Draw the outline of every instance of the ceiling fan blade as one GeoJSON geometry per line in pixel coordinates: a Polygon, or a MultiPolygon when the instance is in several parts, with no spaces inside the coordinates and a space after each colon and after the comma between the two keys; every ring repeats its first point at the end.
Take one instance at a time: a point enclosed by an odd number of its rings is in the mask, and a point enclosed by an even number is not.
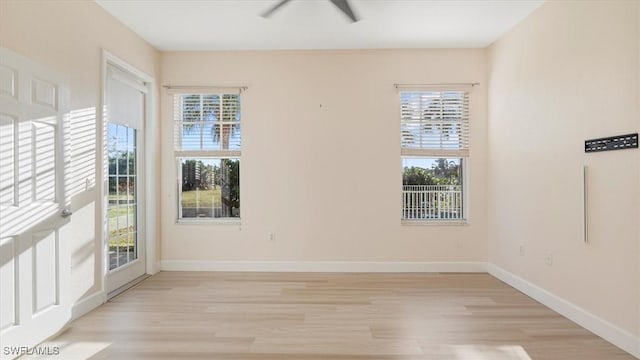
{"type": "Polygon", "coordinates": [[[358,20],[357,16],[355,14],[350,6],[348,2],[348,0],[330,0],[333,4],[341,10],[346,16],[350,18],[352,22],[357,22],[358,20]]]}
{"type": "Polygon", "coordinates": [[[263,13],[262,12],[261,16],[266,18],[270,16],[281,7],[287,3],[291,1],[292,0],[281,0],[281,1],[263,13]]]}

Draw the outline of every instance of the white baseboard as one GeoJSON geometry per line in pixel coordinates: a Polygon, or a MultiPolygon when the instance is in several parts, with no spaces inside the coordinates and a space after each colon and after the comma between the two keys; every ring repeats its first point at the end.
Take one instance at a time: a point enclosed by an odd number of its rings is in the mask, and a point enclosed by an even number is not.
{"type": "Polygon", "coordinates": [[[150,275],[154,275],[155,274],[161,270],[161,263],[158,259],[158,261],[150,262],[147,263],[146,272],[146,274],[150,275]]]}
{"type": "Polygon", "coordinates": [[[593,314],[519,277],[493,264],[489,263],[486,270],[493,276],[513,287],[574,322],[606,340],[625,351],[640,359],[640,337],[639,337],[604,320],[593,314]]]}
{"type": "Polygon", "coordinates": [[[77,302],[72,306],[71,315],[71,320],[74,320],[88,313],[106,302],[106,297],[103,291],[99,291],[82,299],[77,302]]]}
{"type": "Polygon", "coordinates": [[[486,272],[486,262],[364,262],[316,261],[302,262],[274,261],[200,261],[178,260],[162,260],[161,265],[161,270],[166,271],[227,271],[250,272],[486,272]]]}

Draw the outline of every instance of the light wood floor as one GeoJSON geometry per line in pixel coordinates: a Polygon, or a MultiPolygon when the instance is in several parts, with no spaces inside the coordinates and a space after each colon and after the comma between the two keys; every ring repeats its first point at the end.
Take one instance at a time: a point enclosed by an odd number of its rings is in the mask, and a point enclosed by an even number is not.
{"type": "Polygon", "coordinates": [[[487,360],[513,359],[610,360],[634,358],[610,344],[487,274],[304,274],[282,273],[207,273],[161,272],[71,324],[67,331],[44,345],[61,346],[61,355],[53,359],[130,359],[315,360],[323,359],[356,360],[480,359],[487,360]]]}

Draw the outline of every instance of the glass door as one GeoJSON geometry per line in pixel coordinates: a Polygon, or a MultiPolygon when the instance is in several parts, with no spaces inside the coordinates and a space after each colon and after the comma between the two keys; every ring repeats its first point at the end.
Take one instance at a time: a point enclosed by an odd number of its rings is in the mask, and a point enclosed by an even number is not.
{"type": "Polygon", "coordinates": [[[108,162],[109,166],[108,183],[108,195],[107,226],[109,271],[116,269],[138,259],[138,241],[137,211],[138,207],[137,188],[137,176],[136,168],[137,164],[136,129],[117,124],[108,124],[108,162]]]}
{"type": "Polygon", "coordinates": [[[144,125],[146,94],[146,88],[144,82],[132,74],[116,66],[108,66],[105,86],[106,114],[105,155],[108,164],[105,197],[107,203],[105,221],[105,234],[106,288],[107,294],[115,295],[122,289],[146,273],[145,252],[145,230],[144,216],[140,216],[145,204],[144,191],[144,125]]]}

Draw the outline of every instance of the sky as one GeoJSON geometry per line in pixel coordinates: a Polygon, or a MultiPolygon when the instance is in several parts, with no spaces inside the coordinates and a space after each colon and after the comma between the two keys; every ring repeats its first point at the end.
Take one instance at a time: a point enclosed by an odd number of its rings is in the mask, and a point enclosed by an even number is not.
{"type": "MultiPolygon", "coordinates": [[[[437,158],[414,158],[405,157],[403,160],[403,167],[418,167],[422,168],[429,169],[434,165],[437,158]]],[[[457,165],[461,164],[460,163],[461,159],[457,158],[447,158],[448,163],[452,161],[457,165]]]]}

